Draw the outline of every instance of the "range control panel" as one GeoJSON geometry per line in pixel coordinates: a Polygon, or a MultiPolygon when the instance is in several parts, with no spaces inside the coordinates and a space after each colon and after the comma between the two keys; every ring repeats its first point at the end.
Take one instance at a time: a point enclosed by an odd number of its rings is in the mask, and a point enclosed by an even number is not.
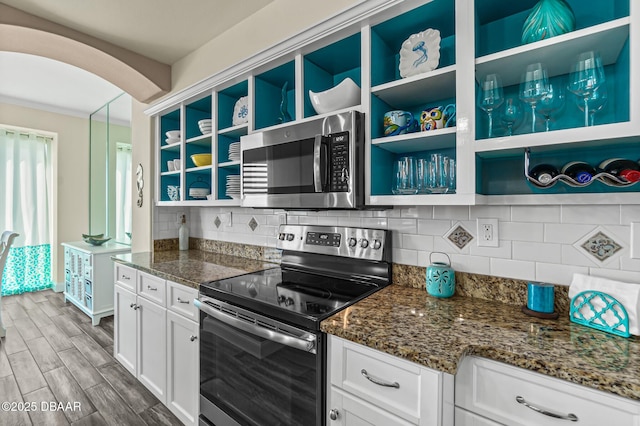
{"type": "Polygon", "coordinates": [[[277,237],[277,248],[287,250],[324,254],[371,260],[386,260],[389,254],[384,252],[391,249],[387,247],[387,242],[390,237],[387,230],[363,228],[299,225],[281,225],[277,237]]]}

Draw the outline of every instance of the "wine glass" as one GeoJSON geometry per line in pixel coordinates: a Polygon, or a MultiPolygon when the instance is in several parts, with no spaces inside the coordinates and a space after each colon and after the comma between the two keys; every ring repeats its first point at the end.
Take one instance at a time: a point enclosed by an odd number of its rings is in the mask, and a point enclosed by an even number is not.
{"type": "Polygon", "coordinates": [[[514,127],[516,128],[522,123],[523,112],[521,104],[518,100],[512,97],[508,97],[505,101],[504,110],[501,116],[501,120],[504,126],[507,127],[507,135],[512,136],[514,127]]]}
{"type": "MultiPolygon", "coordinates": [[[[602,85],[593,91],[587,102],[588,106],[589,122],[589,126],[594,126],[594,117],[595,113],[603,109],[607,103],[608,97],[606,85],[602,85]]],[[[576,98],[578,108],[583,112],[585,107],[582,99],[576,98]]]]}
{"type": "Polygon", "coordinates": [[[497,74],[488,74],[481,83],[477,101],[478,107],[487,113],[489,121],[488,136],[489,138],[493,137],[493,111],[500,107],[504,101],[502,84],[500,76],[497,74]]]}
{"type": "Polygon", "coordinates": [[[529,104],[532,110],[532,132],[535,132],[536,122],[536,106],[547,94],[549,86],[549,82],[547,72],[543,67],[541,63],[535,63],[528,66],[522,77],[520,87],[520,99],[524,102],[529,104]]]}
{"type": "Polygon", "coordinates": [[[585,126],[589,126],[589,99],[593,94],[595,90],[605,82],[605,75],[604,70],[600,56],[596,52],[590,51],[579,55],[577,60],[573,66],[570,75],[568,90],[583,100],[583,106],[585,126]]]}
{"type": "Polygon", "coordinates": [[[545,130],[550,131],[550,122],[552,114],[560,111],[564,107],[565,99],[564,84],[558,82],[556,83],[549,83],[547,94],[541,99],[536,110],[545,118],[545,130]]]}

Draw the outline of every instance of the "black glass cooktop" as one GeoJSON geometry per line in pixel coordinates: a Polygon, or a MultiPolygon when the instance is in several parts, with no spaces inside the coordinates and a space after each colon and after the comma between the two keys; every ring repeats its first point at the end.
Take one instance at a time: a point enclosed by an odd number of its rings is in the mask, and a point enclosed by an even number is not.
{"type": "Polygon", "coordinates": [[[379,286],[361,281],[344,279],[286,269],[278,267],[227,279],[205,283],[200,286],[200,293],[207,296],[248,309],[268,317],[312,330],[319,330],[319,322],[340,310],[378,290],[379,286]]]}

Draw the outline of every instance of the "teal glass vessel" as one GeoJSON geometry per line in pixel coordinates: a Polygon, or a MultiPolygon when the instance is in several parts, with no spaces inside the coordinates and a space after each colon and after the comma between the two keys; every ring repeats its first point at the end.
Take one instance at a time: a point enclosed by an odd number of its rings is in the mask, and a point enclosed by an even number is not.
{"type": "Polygon", "coordinates": [[[522,44],[527,44],[567,33],[575,30],[575,18],[572,8],[563,0],[540,0],[532,9],[523,26],[522,35],[522,44]]]}

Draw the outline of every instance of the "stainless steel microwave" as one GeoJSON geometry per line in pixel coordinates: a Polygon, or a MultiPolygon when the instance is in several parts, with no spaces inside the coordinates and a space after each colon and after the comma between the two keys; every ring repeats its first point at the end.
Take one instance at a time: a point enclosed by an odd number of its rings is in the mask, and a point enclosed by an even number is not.
{"type": "Polygon", "coordinates": [[[241,139],[242,160],[242,207],[252,207],[317,210],[322,209],[358,209],[364,206],[364,115],[357,111],[350,111],[247,135],[241,139]]]}

